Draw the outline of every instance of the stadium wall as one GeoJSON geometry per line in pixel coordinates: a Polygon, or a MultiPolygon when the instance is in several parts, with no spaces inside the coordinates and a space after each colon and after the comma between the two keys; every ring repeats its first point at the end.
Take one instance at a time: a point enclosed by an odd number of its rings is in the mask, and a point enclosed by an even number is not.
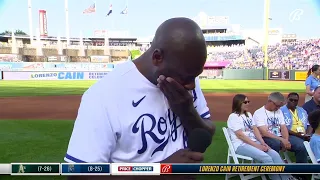
{"type": "Polygon", "coordinates": [[[262,80],[267,79],[267,75],[269,80],[284,80],[301,81],[305,81],[305,80],[307,76],[307,71],[303,70],[281,70],[269,69],[268,72],[264,69],[224,69],[223,72],[223,79],[228,80],[262,80]]]}
{"type": "MultiPolygon", "coordinates": [[[[101,78],[103,74],[112,71],[117,65],[122,63],[66,63],[44,62],[0,62],[0,80],[86,80],[91,79],[93,80],[101,78]]],[[[303,81],[306,79],[307,71],[299,70],[268,70],[268,75],[266,70],[262,69],[213,69],[208,73],[204,73],[200,78],[213,79],[238,80],[262,80],[266,79],[275,80],[292,80],[303,81]]]]}
{"type": "Polygon", "coordinates": [[[3,80],[98,80],[104,77],[108,72],[106,71],[50,71],[37,71],[39,72],[31,71],[6,71],[4,72],[3,73],[3,80]]]}
{"type": "Polygon", "coordinates": [[[223,79],[228,80],[260,80],[264,79],[264,71],[260,69],[224,69],[223,72],[223,79]]]}
{"type": "Polygon", "coordinates": [[[292,80],[301,81],[305,81],[307,77],[307,71],[299,70],[291,70],[290,72],[292,79],[292,80]]]}

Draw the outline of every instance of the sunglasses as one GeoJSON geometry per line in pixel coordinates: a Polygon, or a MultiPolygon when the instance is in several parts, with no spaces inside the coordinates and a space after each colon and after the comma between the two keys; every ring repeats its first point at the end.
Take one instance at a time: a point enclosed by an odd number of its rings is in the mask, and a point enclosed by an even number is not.
{"type": "Polygon", "coordinates": [[[243,103],[245,104],[249,104],[251,102],[249,101],[244,101],[243,103]]]}
{"type": "Polygon", "coordinates": [[[289,99],[290,102],[298,102],[300,100],[294,99],[289,99]]]}

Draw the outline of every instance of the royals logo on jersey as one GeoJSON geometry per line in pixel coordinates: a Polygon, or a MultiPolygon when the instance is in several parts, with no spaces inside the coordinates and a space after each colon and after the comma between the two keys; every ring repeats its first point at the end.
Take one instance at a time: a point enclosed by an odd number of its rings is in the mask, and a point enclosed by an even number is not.
{"type": "MultiPolygon", "coordinates": [[[[157,119],[155,116],[149,113],[145,113],[138,117],[137,121],[134,124],[131,131],[135,134],[141,134],[141,140],[142,146],[137,152],[138,154],[142,154],[147,151],[148,145],[148,140],[147,142],[148,137],[152,139],[151,143],[155,143],[159,145],[152,151],[151,156],[153,156],[156,152],[163,151],[169,142],[169,141],[173,142],[180,141],[182,136],[182,142],[184,148],[188,147],[187,146],[187,137],[186,132],[181,123],[179,119],[172,110],[168,108],[164,115],[157,119]],[[151,129],[145,127],[146,124],[143,122],[148,118],[151,123],[151,129]]],[[[194,89],[191,93],[193,97],[194,103],[197,99],[197,95],[194,89]]],[[[145,96],[137,102],[139,102],[147,96],[145,96]]]]}

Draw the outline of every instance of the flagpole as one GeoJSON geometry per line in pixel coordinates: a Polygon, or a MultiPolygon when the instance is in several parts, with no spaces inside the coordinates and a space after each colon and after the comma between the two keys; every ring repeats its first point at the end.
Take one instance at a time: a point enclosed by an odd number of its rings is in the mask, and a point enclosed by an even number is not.
{"type": "MultiPolygon", "coordinates": [[[[95,27],[96,24],[100,24],[98,23],[96,23],[98,18],[97,17],[97,5],[96,0],[95,2],[94,0],[95,10],[93,17],[94,15],[94,21],[92,21],[93,23],[92,27],[95,27]]],[[[96,28],[99,29],[101,28],[96,28]]],[[[95,30],[94,29],[94,31],[95,31],[95,30]]],[[[92,33],[92,32],[91,31],[91,33],[92,33]]],[[[93,33],[94,35],[94,32],[93,33]]]]}
{"type": "Polygon", "coordinates": [[[264,64],[266,71],[266,80],[268,80],[269,73],[268,66],[268,49],[269,31],[269,26],[270,8],[270,0],[264,0],[264,41],[263,45],[264,59],[264,64]]]}
{"type": "Polygon", "coordinates": [[[28,0],[28,10],[29,24],[29,28],[30,42],[31,46],[33,43],[33,28],[32,13],[32,5],[31,0],[28,0]]]}
{"type": "MultiPolygon", "coordinates": [[[[115,23],[113,15],[111,18],[112,24],[112,28],[114,32],[115,27],[115,23]]],[[[112,0],[110,0],[110,3],[112,7],[111,6],[112,10],[113,11],[113,9],[112,0]]],[[[112,13],[113,13],[114,12],[112,12],[112,13]]],[[[110,15],[111,15],[111,14],[110,13],[110,15]]]]}
{"type": "Polygon", "coordinates": [[[70,37],[69,32],[69,20],[68,5],[68,0],[65,0],[65,15],[66,29],[66,33],[67,43],[67,47],[70,43],[70,38],[69,35],[70,37]]]}
{"type": "Polygon", "coordinates": [[[128,25],[129,27],[128,22],[129,22],[128,19],[128,9],[129,11],[128,4],[129,0],[126,0],[126,9],[127,11],[125,17],[126,15],[126,27],[127,25],[126,29],[129,30],[128,25]]]}
{"type": "MultiPolygon", "coordinates": [[[[95,20],[92,22],[95,22],[95,24],[100,24],[98,23],[97,23],[98,17],[98,13],[97,8],[98,10],[97,5],[97,1],[94,1],[94,5],[96,9],[95,13],[94,11],[95,20]]],[[[94,26],[95,25],[91,26],[94,27],[94,26]]],[[[100,27],[99,28],[100,30],[100,27]]],[[[91,31],[91,33],[92,33],[92,32],[91,31]]],[[[94,33],[94,32],[93,31],[93,33],[94,33]]]]}

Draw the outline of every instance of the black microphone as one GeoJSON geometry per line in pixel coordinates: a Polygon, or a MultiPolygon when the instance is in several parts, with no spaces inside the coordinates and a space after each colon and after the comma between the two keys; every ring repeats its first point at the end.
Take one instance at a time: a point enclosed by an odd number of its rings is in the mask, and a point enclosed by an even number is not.
{"type": "Polygon", "coordinates": [[[197,129],[192,130],[188,137],[188,147],[191,151],[204,153],[211,143],[212,141],[212,136],[207,130],[199,128],[195,128],[197,129]]]}

